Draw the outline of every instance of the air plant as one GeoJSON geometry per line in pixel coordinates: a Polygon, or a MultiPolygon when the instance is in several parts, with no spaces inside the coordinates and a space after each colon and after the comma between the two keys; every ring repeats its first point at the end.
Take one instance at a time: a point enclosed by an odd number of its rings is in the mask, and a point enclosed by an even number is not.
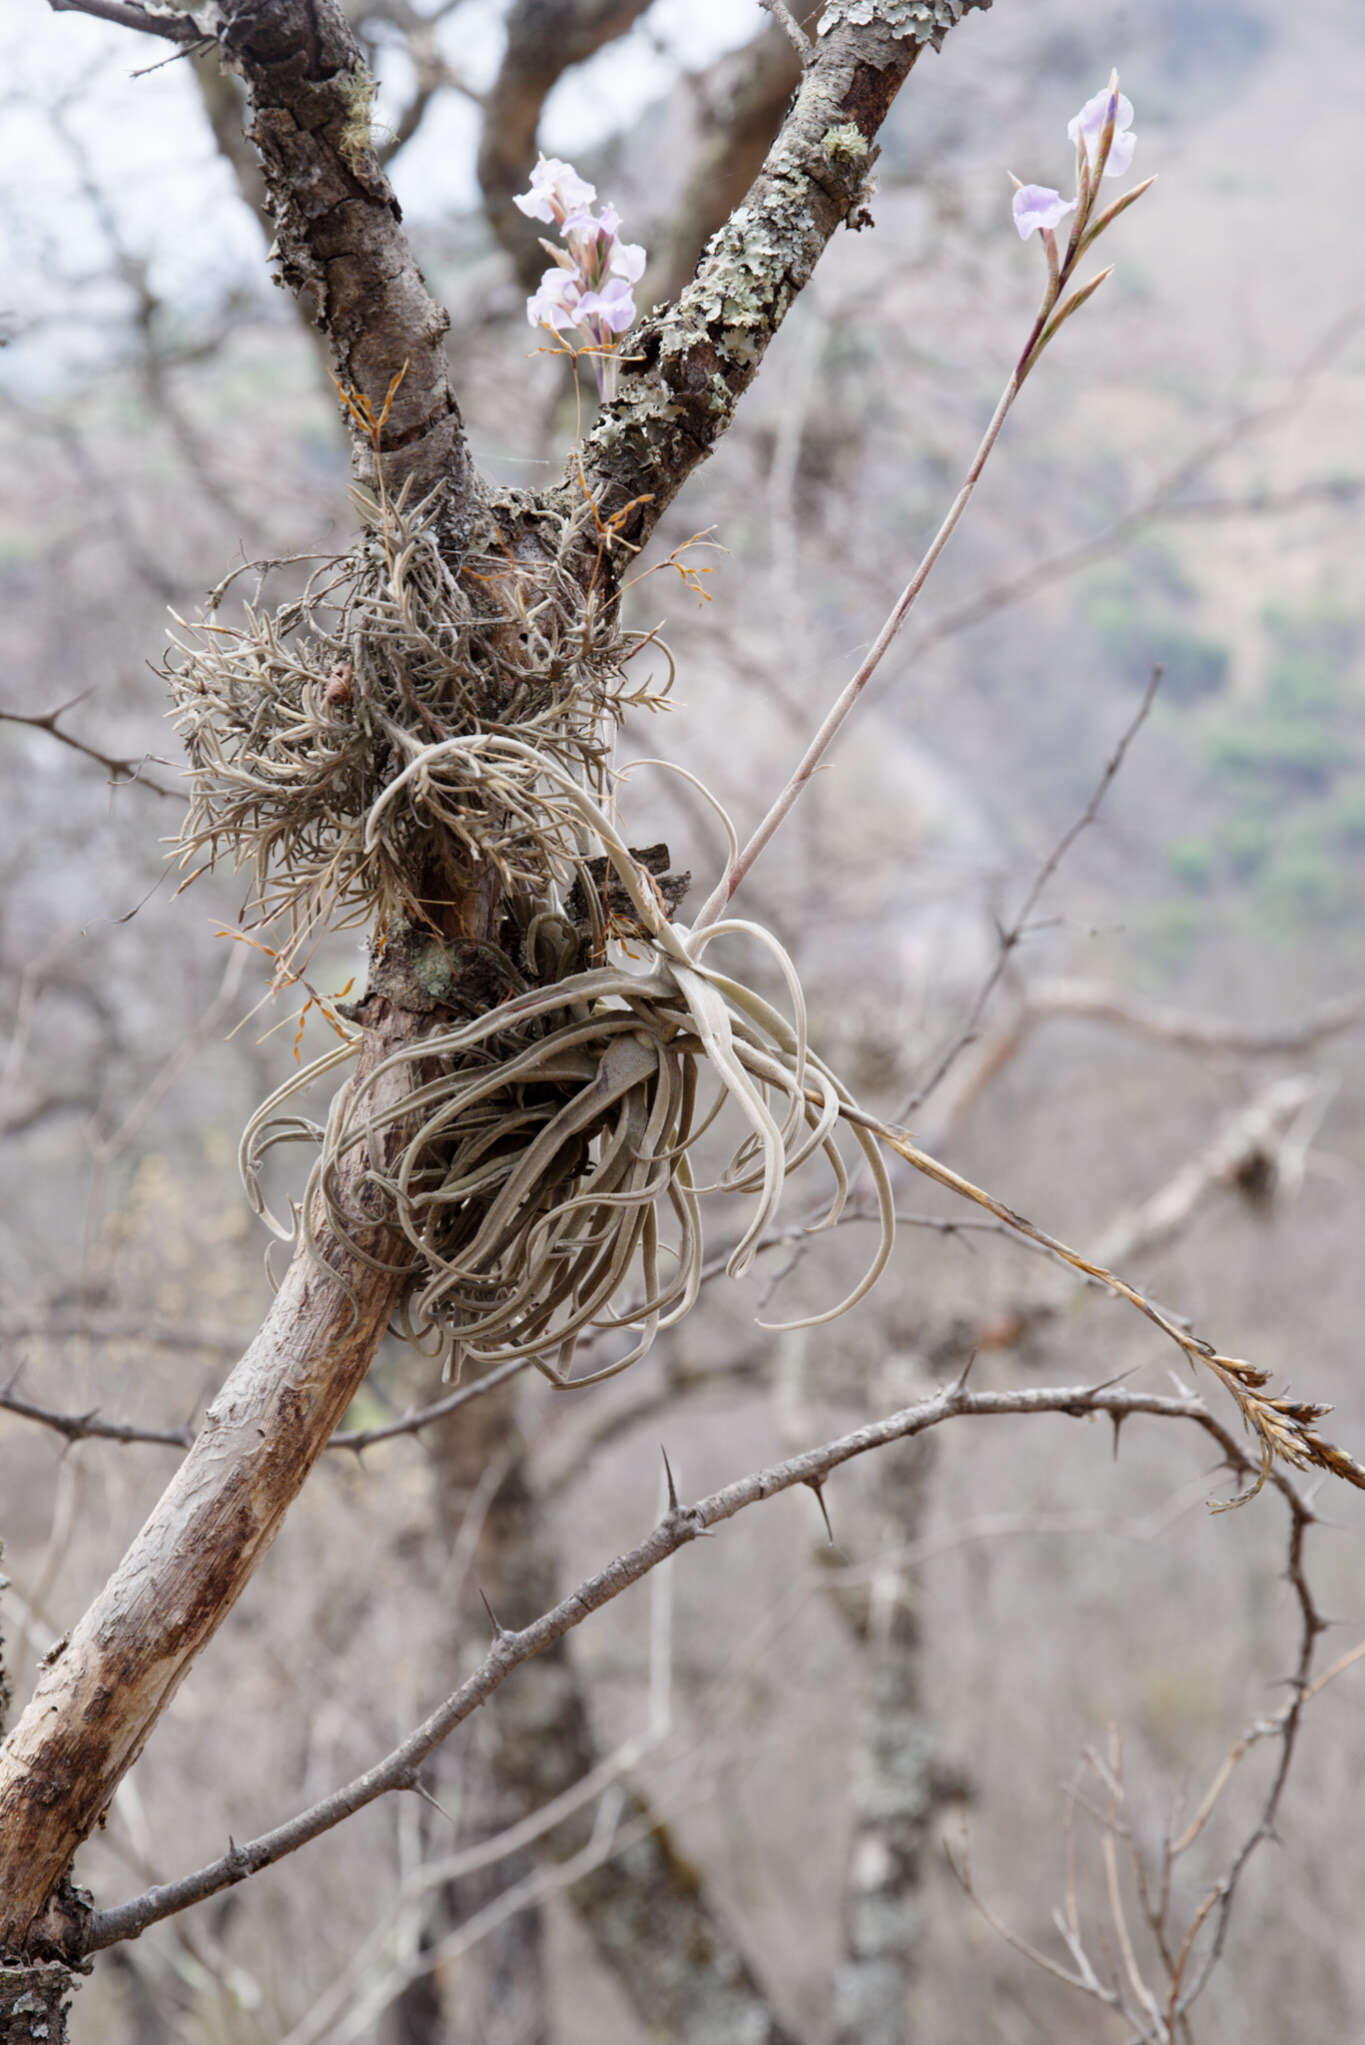
{"type": "MultiPolygon", "coordinates": [[[[726,1196],[750,1203],[726,1268],[740,1278],[770,1234],[786,1184],[818,1155],[832,1187],[816,1230],[838,1223],[849,1191],[841,1134],[863,1154],[880,1232],[868,1269],[836,1305],[779,1326],[815,1326],[848,1311],[875,1283],[894,1247],[895,1219],[885,1148],[1136,1305],[1233,1394],[1264,1452],[1365,1483],[1365,1470],[1315,1433],[1323,1407],[1261,1396],[1266,1373],[1217,1353],[1130,1288],[917,1148],[907,1133],[866,1114],[809,1045],[800,980],[772,934],[727,912],[731,898],[824,757],[953,533],[1025,379],[1061,327],[1110,273],[1072,287],[1080,258],[1152,180],[1098,211],[1101,181],[1126,171],[1133,155],[1132,112],[1116,77],[1072,120],[1077,195],[1018,184],[1013,213],[1021,237],[1041,233],[1048,273],[1039,313],[955,502],[874,643],[745,848],[713,797],[728,840],[724,869],[693,923],[677,917],[679,889],[628,848],[615,821],[610,735],[627,705],[657,705],[662,691],[626,680],[625,664],[656,636],[623,634],[605,578],[583,572],[584,553],[610,537],[587,493],[548,537],[539,568],[509,556],[494,507],[475,541],[443,530],[441,500],[361,498],[368,534],[291,603],[231,631],[212,618],[179,642],[169,669],[194,785],[181,856],[208,864],[225,851],[252,872],[252,913],[289,919],[297,944],[322,925],[373,919],[380,946],[427,927],[430,1029],[337,1090],[324,1127],[301,1115],[298,1095],[357,1055],[359,1031],[277,1089],[247,1123],[240,1158],[251,1201],[276,1235],[313,1244],[322,1215],[357,1260],[401,1277],[397,1330],[442,1357],[446,1373],[524,1359],[560,1386],[589,1384],[629,1367],[695,1303],[703,1273],[703,1201],[726,1196]],[[476,946],[498,989],[464,990],[432,912],[490,872],[506,902],[499,943],[476,946]],[[276,1145],[302,1139],[318,1147],[306,1194],[283,1222],[266,1207],[261,1170],[276,1145]],[[785,1014],[713,960],[719,939],[747,941],[775,964],[788,996],[785,1014]],[[698,1145],[728,1119],[736,1128],[727,1163],[705,1184],[698,1145]],[[361,1213],[346,1208],[340,1164],[359,1152],[361,1213]],[[379,1212],[391,1231],[385,1260],[361,1246],[379,1212]],[[581,1350],[615,1339],[617,1354],[576,1370],[581,1350]]],[[[590,214],[594,192],[568,164],[542,160],[518,205],[565,237],[527,313],[562,337],[578,333],[608,396],[645,251],[619,241],[616,213],[590,214]]],[[[356,417],[379,433],[362,402],[343,393],[356,417]]]]}

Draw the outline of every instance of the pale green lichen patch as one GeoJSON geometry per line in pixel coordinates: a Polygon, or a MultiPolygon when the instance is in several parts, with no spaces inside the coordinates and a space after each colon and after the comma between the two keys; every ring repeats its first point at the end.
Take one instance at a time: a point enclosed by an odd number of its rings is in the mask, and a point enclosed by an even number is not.
{"type": "Polygon", "coordinates": [[[822,138],[821,145],[824,154],[833,162],[850,162],[866,157],[869,153],[869,145],[856,124],[846,123],[828,130],[822,138]]]}
{"type": "Polygon", "coordinates": [[[712,245],[701,276],[685,297],[680,312],[723,330],[722,353],[738,363],[755,359],[754,336],[766,336],[785,314],[792,294],[790,278],[805,271],[805,245],[809,230],[809,179],[793,167],[768,183],[763,212],[740,206],[712,245]]]}

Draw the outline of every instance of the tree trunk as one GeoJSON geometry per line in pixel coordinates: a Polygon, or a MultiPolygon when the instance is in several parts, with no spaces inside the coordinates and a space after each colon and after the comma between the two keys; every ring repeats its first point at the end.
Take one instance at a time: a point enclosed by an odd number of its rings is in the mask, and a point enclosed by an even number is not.
{"type": "MultiPolygon", "coordinates": [[[[678,2045],[793,2045],[697,1869],[687,1862],[643,1798],[627,1787],[617,1828],[646,1834],[577,1879],[565,1892],[603,1961],[652,2034],[678,2045]]],[[[447,1523],[452,1546],[490,1468],[501,1467],[461,1589],[462,1637],[482,1641],[488,1626],[481,1592],[502,1624],[517,1627],[561,1596],[553,1531],[534,1491],[533,1474],[516,1413],[518,1388],[513,1381],[432,1432],[438,1513],[447,1523]]],[[[523,1667],[503,1692],[497,1709],[471,1728],[460,1780],[461,1845],[493,1835],[586,1778],[604,1760],[568,1643],[562,1641],[523,1667]]],[[[539,2045],[549,2034],[550,1993],[543,1979],[539,1913],[527,1910],[500,1927],[463,1962],[441,2024],[416,2035],[430,2045],[539,2045]]],[[[587,1805],[522,1854],[449,1886],[442,1897],[442,1928],[459,1924],[532,1870],[536,1860],[563,1863],[589,1843],[595,1812],[587,1805]]]]}
{"type": "MultiPolygon", "coordinates": [[[[921,1697],[921,1635],[915,1588],[892,1560],[861,1590],[862,1608],[854,1617],[865,1644],[852,1790],[854,1820],[845,1878],[843,1955],[835,1976],[835,2021],[831,2045],[902,2045],[912,2034],[909,2007],[921,1950],[920,1892],[926,1851],[941,1791],[932,1732],[921,1697]]],[[[879,1548],[896,1550],[914,1539],[924,1520],[934,1445],[928,1441],[897,1445],[876,1461],[873,1539],[879,1548]]]]}
{"type": "Polygon", "coordinates": [[[0,2045],[67,2045],[69,1997],[75,1982],[69,1969],[60,1963],[37,1963],[30,1965],[0,1966],[0,2045]]]}
{"type": "MultiPolygon", "coordinates": [[[[112,1578],[81,1619],[0,1751],[0,1950],[27,1950],[40,1959],[79,1954],[83,1912],[70,1888],[57,1891],[79,1844],[93,1829],[194,1659],[231,1609],[372,1363],[402,1280],[355,1261],[319,1214],[316,1251],[299,1248],[259,1333],[209,1409],[197,1439],[112,1578]]],[[[420,1036],[423,1018],[381,1001],[382,1022],[367,1039],[360,1070],[420,1036]]],[[[365,1149],[358,1146],[340,1168],[338,1192],[350,1213],[364,1212],[365,1149]]],[[[373,1255],[383,1252],[388,1234],[378,1222],[358,1243],[373,1255]]],[[[410,1084],[405,1067],[382,1082],[396,1100],[410,1084]]]]}

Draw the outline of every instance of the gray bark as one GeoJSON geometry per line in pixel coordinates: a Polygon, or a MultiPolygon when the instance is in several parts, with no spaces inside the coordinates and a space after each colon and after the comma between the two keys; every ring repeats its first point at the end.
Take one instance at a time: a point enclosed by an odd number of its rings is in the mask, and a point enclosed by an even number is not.
{"type": "Polygon", "coordinates": [[[0,2045],[67,2045],[69,2000],[73,1982],[70,1970],[58,1962],[8,1966],[0,1963],[0,2045]]]}
{"type": "MultiPolygon", "coordinates": [[[[862,1687],[853,1762],[853,1824],[845,1882],[843,1955],[835,1977],[835,2024],[831,2045],[901,2045],[910,2035],[910,1998],[921,1955],[919,1894],[939,1791],[934,1742],[922,1701],[920,1626],[914,1582],[892,1563],[864,1589],[859,1628],[863,1638],[862,1687]]],[[[875,1522],[870,1536],[877,1546],[892,1549],[913,1540],[923,1521],[934,1446],[927,1442],[899,1447],[878,1460],[874,1482],[875,1522]]]]}

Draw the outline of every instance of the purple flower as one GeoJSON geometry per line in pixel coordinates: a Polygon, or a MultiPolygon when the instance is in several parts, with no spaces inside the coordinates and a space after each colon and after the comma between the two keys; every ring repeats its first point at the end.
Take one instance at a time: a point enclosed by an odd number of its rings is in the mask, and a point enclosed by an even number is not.
{"type": "Polygon", "coordinates": [[[579,324],[601,321],[613,337],[624,332],[634,323],[636,311],[629,283],[619,278],[610,278],[600,290],[582,293],[578,301],[576,317],[579,324]]]}
{"type": "Polygon", "coordinates": [[[1087,159],[1092,168],[1097,161],[1101,136],[1112,105],[1116,110],[1113,136],[1104,172],[1105,176],[1121,176],[1129,170],[1136,147],[1136,136],[1130,132],[1134,111],[1132,104],[1117,88],[1116,82],[1094,96],[1068,124],[1068,136],[1074,145],[1084,145],[1087,159]]]}
{"type": "Polygon", "coordinates": [[[1064,200],[1056,190],[1032,184],[1018,186],[1013,197],[1013,218],[1021,239],[1026,239],[1036,230],[1051,232],[1069,214],[1075,210],[1077,200],[1064,200]]]}
{"type": "Polygon", "coordinates": [[[536,293],[527,302],[527,321],[534,326],[547,325],[558,331],[572,327],[576,323],[578,302],[582,294],[577,276],[562,269],[556,268],[545,271],[536,293]]]}
{"type": "Polygon", "coordinates": [[[514,204],[526,215],[548,223],[557,221],[561,226],[569,215],[579,213],[591,204],[596,195],[595,187],[581,178],[571,165],[558,159],[545,159],[542,154],[531,174],[531,191],[514,197],[514,204]]]}
{"type": "Polygon", "coordinates": [[[544,273],[537,291],[527,302],[527,318],[532,326],[546,326],[558,334],[577,330],[592,358],[600,395],[606,400],[615,394],[618,363],[611,350],[637,317],[631,287],[642,276],[646,261],[645,248],[618,240],[619,214],[608,204],[597,217],[589,210],[596,191],[566,163],[542,157],[532,175],[532,190],[514,201],[526,215],[557,223],[565,248],[541,241],[555,266],[544,273]]]}

